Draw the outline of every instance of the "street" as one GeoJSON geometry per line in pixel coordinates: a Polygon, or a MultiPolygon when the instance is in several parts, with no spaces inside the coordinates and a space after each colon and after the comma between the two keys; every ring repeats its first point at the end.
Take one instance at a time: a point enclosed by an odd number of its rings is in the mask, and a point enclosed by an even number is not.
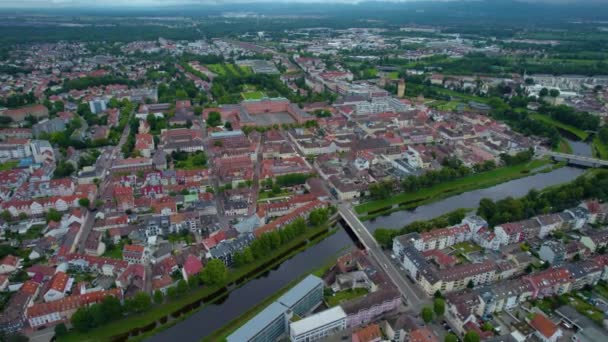
{"type": "Polygon", "coordinates": [[[400,271],[398,268],[383,251],[371,234],[354,213],[348,204],[339,204],[339,211],[342,216],[361,240],[374,260],[382,267],[407,301],[407,308],[410,313],[417,314],[424,305],[431,305],[431,300],[424,294],[416,286],[406,279],[404,272],[400,271]]]}

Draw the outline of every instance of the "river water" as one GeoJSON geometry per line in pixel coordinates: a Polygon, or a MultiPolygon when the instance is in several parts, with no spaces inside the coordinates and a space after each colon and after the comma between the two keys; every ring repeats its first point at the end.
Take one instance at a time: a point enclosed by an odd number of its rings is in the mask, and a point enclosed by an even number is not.
{"type": "Polygon", "coordinates": [[[198,342],[226,324],[239,316],[296,279],[300,276],[325,265],[332,259],[336,258],[338,253],[345,248],[353,246],[353,242],[344,229],[340,229],[335,233],[314,246],[298,254],[281,264],[278,268],[271,270],[261,277],[248,282],[243,286],[231,292],[226,300],[221,303],[210,305],[193,314],[185,320],[150,338],[146,341],[159,342],[173,341],[178,342],[198,342]]]}
{"type": "Polygon", "coordinates": [[[489,198],[493,200],[497,200],[509,197],[521,197],[527,194],[529,190],[535,188],[539,190],[554,185],[568,182],[583,174],[585,170],[572,167],[564,167],[547,173],[541,173],[531,176],[507,182],[488,188],[471,191],[436,202],[426,205],[421,206],[413,210],[395,212],[387,216],[381,216],[372,221],[366,222],[366,227],[372,231],[378,228],[382,228],[399,229],[413,221],[430,219],[460,208],[476,208],[482,198],[489,198]]]}
{"type": "MultiPolygon", "coordinates": [[[[183,342],[198,342],[259,303],[302,275],[324,265],[346,247],[354,246],[353,242],[345,230],[341,229],[333,235],[286,261],[277,268],[231,292],[223,302],[205,307],[185,320],[146,340],[154,342],[174,341],[183,342]]],[[[462,207],[471,208],[476,207],[482,198],[490,198],[494,200],[498,200],[509,196],[520,197],[526,194],[531,188],[541,189],[546,187],[571,181],[583,173],[583,169],[566,167],[546,173],[539,174],[501,184],[490,188],[472,191],[423,206],[411,211],[395,212],[388,216],[382,216],[364,224],[372,231],[379,227],[398,229],[411,222],[418,220],[430,219],[462,207]]]]}
{"type": "Polygon", "coordinates": [[[589,143],[573,140],[568,138],[564,138],[569,144],[571,146],[573,155],[574,154],[584,156],[591,157],[593,156],[592,152],[592,148],[589,143]]]}

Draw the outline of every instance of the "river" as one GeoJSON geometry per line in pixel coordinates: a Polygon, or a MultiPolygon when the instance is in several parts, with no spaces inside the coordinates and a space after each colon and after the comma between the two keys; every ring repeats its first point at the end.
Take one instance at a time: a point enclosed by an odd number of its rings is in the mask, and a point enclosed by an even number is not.
{"type": "Polygon", "coordinates": [[[590,157],[593,157],[592,148],[589,143],[583,142],[579,140],[573,140],[568,138],[564,138],[572,148],[572,153],[578,155],[590,157]]]}
{"type": "Polygon", "coordinates": [[[471,191],[462,194],[447,198],[443,200],[418,207],[412,210],[395,212],[386,216],[379,216],[375,220],[366,222],[366,227],[372,231],[378,228],[382,228],[399,229],[412,222],[418,220],[427,220],[460,208],[476,208],[482,198],[489,198],[493,200],[497,200],[509,197],[521,197],[527,194],[530,189],[534,188],[539,189],[571,181],[585,172],[584,168],[564,167],[547,173],[541,173],[531,176],[514,180],[488,188],[471,191]]]}
{"type": "MultiPolygon", "coordinates": [[[[256,305],[302,275],[327,263],[329,258],[334,256],[346,247],[353,246],[353,242],[345,230],[340,229],[336,233],[317,244],[286,261],[277,268],[231,292],[223,302],[205,307],[183,321],[146,340],[153,342],[160,342],[176,340],[180,342],[199,341],[256,305]]],[[[372,221],[365,222],[366,226],[372,231],[379,227],[398,229],[415,220],[430,219],[462,207],[475,208],[482,198],[490,198],[496,200],[509,196],[518,197],[525,195],[531,188],[541,189],[546,187],[571,181],[582,174],[584,170],[571,167],[565,167],[550,172],[535,175],[501,184],[490,188],[472,191],[423,206],[411,211],[395,212],[388,216],[381,216],[372,221]]]]}

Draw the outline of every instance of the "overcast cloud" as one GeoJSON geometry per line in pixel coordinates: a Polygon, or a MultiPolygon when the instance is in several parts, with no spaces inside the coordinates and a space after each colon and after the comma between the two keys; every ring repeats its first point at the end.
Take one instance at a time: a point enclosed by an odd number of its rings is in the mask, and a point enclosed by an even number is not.
{"type": "MultiPolygon", "coordinates": [[[[206,4],[217,4],[263,2],[271,2],[275,3],[279,2],[286,3],[326,3],[330,2],[337,3],[355,3],[368,0],[264,0],[0,0],[0,7],[25,7],[29,8],[56,7],[108,7],[125,6],[129,7],[152,6],[156,7],[163,6],[187,5],[206,4]]],[[[542,3],[579,3],[583,4],[596,3],[608,3],[608,0],[522,0],[522,1],[542,3]]],[[[384,1],[405,2],[424,1],[476,1],[474,0],[381,0],[384,1]]]]}

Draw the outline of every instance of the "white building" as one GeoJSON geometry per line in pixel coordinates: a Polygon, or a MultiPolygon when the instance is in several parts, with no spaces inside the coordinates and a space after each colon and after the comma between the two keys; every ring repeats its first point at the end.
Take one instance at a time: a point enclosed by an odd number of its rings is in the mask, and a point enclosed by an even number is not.
{"type": "Polygon", "coordinates": [[[319,340],[325,338],[345,329],[346,329],[346,314],[340,306],[337,306],[318,313],[295,322],[290,323],[290,340],[293,342],[310,342],[319,340]]]}

